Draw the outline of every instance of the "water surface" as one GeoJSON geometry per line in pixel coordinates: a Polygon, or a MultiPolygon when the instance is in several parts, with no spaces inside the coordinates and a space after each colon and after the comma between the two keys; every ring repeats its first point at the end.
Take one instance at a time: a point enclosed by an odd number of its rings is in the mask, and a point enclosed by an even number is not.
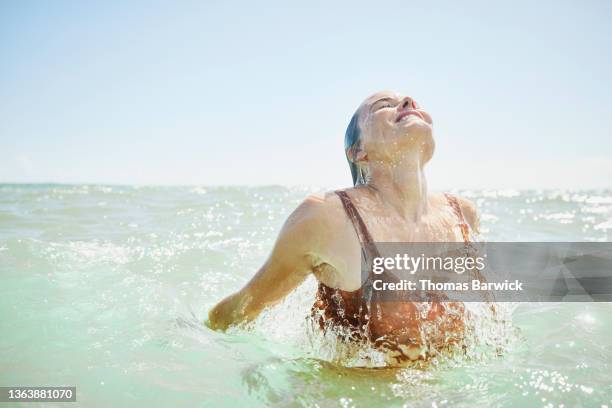
{"type": "MultiPolygon", "coordinates": [[[[242,286],[264,261],[285,218],[307,194],[319,189],[300,187],[133,187],[70,185],[0,185],[0,385],[77,385],[77,406],[97,407],[144,406],[150,407],[225,406],[408,406],[421,407],[466,406],[612,406],[612,305],[601,303],[555,303],[518,305],[511,317],[517,333],[500,357],[493,354],[470,360],[447,361],[426,370],[413,369],[393,370],[350,369],[326,362],[324,354],[313,345],[305,332],[305,319],[314,295],[315,281],[309,280],[278,307],[265,313],[249,331],[213,332],[201,324],[209,308],[219,299],[242,286]]],[[[609,241],[612,230],[612,191],[487,191],[458,191],[476,202],[481,209],[483,238],[492,241],[609,241]]]]}

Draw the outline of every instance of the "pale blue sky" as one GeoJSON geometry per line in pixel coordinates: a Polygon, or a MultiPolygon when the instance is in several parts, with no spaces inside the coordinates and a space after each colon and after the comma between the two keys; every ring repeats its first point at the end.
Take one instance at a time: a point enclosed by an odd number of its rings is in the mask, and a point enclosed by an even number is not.
{"type": "Polygon", "coordinates": [[[336,186],[351,184],[342,146],[344,130],[355,108],[367,95],[384,88],[410,94],[433,115],[438,149],[427,170],[432,188],[465,187],[612,187],[612,1],[409,2],[404,0],[379,2],[334,1],[306,2],[203,1],[199,2],[93,2],[3,1],[0,9],[0,182],[94,182],[156,184],[305,184],[336,186]]]}

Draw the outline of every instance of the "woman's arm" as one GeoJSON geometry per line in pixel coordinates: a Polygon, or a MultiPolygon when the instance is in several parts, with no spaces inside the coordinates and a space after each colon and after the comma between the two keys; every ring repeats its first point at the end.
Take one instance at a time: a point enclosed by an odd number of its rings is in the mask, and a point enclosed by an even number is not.
{"type": "Polygon", "coordinates": [[[213,329],[225,330],[230,325],[251,320],[257,317],[264,308],[274,304],[281,300],[302,282],[311,273],[314,259],[319,248],[323,245],[327,236],[326,231],[327,227],[324,217],[324,199],[309,196],[289,217],[282,228],[269,258],[248,283],[242,289],[219,302],[209,313],[209,326],[213,329]]]}

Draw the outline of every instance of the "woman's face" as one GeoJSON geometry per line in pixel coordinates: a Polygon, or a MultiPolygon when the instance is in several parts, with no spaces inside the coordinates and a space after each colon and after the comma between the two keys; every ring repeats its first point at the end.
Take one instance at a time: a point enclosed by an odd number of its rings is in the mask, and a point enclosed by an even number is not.
{"type": "Polygon", "coordinates": [[[418,153],[423,164],[431,158],[435,145],[432,134],[432,118],[426,111],[421,108],[415,100],[408,96],[401,95],[391,92],[380,92],[366,99],[360,108],[359,118],[360,122],[362,150],[367,156],[366,161],[377,160],[396,162],[412,153],[418,153]]]}

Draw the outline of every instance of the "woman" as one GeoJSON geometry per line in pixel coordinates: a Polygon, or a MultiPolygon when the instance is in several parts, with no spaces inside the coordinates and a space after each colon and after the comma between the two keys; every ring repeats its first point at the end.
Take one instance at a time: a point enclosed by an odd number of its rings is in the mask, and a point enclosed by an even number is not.
{"type": "Polygon", "coordinates": [[[252,320],[265,308],[278,302],[300,284],[311,272],[320,283],[312,313],[322,329],[344,328],[344,340],[367,343],[386,352],[390,364],[427,357],[433,344],[439,347],[458,342],[463,334],[463,305],[456,303],[430,302],[425,314],[418,304],[407,302],[368,302],[364,300],[361,278],[361,252],[367,257],[373,256],[371,242],[446,242],[469,241],[470,230],[478,230],[477,210],[471,202],[448,195],[429,194],[423,169],[434,153],[431,116],[410,97],[390,92],[380,92],[366,99],[355,113],[346,131],[345,148],[355,187],[307,198],[288,218],[267,261],[244,288],[220,302],[209,313],[209,327],[223,330],[233,324],[252,320]],[[436,334],[427,335],[423,328],[429,324],[437,325],[436,334]]]}

